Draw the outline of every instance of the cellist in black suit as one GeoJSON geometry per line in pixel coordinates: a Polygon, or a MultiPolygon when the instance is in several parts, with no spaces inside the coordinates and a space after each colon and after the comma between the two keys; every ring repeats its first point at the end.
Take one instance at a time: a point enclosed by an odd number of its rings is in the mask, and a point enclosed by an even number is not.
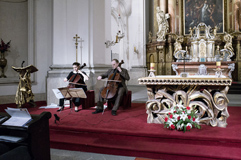
{"type": "MultiPolygon", "coordinates": [[[[102,79],[107,78],[116,71],[116,72],[120,74],[121,80],[120,84],[119,82],[118,85],[118,89],[116,94],[117,94],[115,98],[115,102],[111,112],[113,116],[117,115],[117,111],[123,98],[124,94],[127,94],[128,90],[125,82],[129,80],[130,78],[128,72],[125,68],[121,68],[119,65],[119,61],[117,59],[113,59],[111,62],[112,66],[112,69],[110,69],[105,73],[97,77],[97,80],[101,80],[102,79]]],[[[91,112],[94,114],[95,114],[103,112],[103,105],[104,99],[101,95],[102,90],[106,87],[102,87],[100,90],[99,97],[99,101],[97,103],[97,108],[95,112],[91,112]]]]}

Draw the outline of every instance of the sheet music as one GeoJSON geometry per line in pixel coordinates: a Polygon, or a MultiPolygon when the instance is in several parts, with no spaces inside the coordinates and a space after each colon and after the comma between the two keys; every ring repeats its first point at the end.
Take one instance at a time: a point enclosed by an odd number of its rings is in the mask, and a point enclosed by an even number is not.
{"type": "Polygon", "coordinates": [[[75,88],[61,87],[63,88],[58,88],[58,89],[62,94],[64,98],[87,98],[87,97],[83,89],[81,88],[75,88]]]}
{"type": "Polygon", "coordinates": [[[17,126],[23,126],[28,123],[31,119],[27,118],[12,117],[11,118],[4,122],[2,125],[17,126]]]}
{"type": "Polygon", "coordinates": [[[65,98],[62,93],[61,93],[59,89],[52,89],[57,99],[60,99],[65,98]]]}
{"type": "Polygon", "coordinates": [[[11,136],[5,135],[0,135],[0,141],[11,142],[19,142],[24,140],[24,138],[22,137],[11,136]]]}
{"type": "Polygon", "coordinates": [[[87,97],[83,89],[81,88],[71,88],[69,89],[69,93],[70,93],[72,97],[86,98],[87,98],[87,97]]]}
{"type": "Polygon", "coordinates": [[[31,116],[26,108],[9,108],[8,106],[8,108],[4,110],[11,116],[8,120],[3,123],[2,125],[17,126],[23,126],[32,120],[31,116]]]}

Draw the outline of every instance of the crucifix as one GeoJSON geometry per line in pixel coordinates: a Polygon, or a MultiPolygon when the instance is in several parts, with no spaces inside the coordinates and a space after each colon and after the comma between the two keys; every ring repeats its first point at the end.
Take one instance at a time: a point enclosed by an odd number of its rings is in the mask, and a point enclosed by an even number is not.
{"type": "Polygon", "coordinates": [[[188,75],[189,74],[185,72],[185,61],[188,60],[192,60],[186,57],[187,55],[187,49],[186,47],[186,51],[183,51],[184,55],[183,53],[183,58],[177,60],[183,60],[184,62],[184,72],[183,72],[180,74],[182,78],[183,77],[187,77],[188,75]]]}
{"type": "Polygon", "coordinates": [[[76,50],[76,63],[78,60],[78,39],[80,38],[76,33],[76,36],[72,38],[76,39],[75,40],[76,50]]]}

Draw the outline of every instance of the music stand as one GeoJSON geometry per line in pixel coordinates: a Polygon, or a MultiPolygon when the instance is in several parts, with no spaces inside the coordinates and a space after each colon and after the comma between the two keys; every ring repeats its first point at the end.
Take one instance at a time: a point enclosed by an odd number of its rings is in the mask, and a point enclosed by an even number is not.
{"type": "Polygon", "coordinates": [[[19,73],[20,78],[18,88],[16,93],[15,102],[18,107],[20,107],[25,103],[30,103],[32,107],[37,105],[34,103],[34,96],[32,92],[31,85],[31,81],[30,74],[35,72],[39,70],[34,66],[33,65],[29,65],[25,67],[16,67],[12,66],[13,70],[14,70],[19,73]]]}
{"type": "Polygon", "coordinates": [[[81,88],[75,88],[61,87],[63,88],[58,88],[60,92],[61,92],[65,99],[69,99],[70,101],[70,105],[71,111],[73,107],[72,106],[72,98],[87,98],[87,97],[83,89],[81,88]]]}
{"type": "Polygon", "coordinates": [[[30,66],[22,67],[16,67],[12,66],[12,67],[15,71],[20,73],[24,71],[25,72],[28,70],[29,73],[33,73],[39,70],[34,66],[32,65],[28,65],[30,66]]]}

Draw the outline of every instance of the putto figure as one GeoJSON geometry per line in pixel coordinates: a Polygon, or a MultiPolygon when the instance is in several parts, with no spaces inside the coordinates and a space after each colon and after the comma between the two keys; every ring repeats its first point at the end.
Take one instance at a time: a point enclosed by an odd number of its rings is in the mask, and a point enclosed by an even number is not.
{"type": "Polygon", "coordinates": [[[229,50],[233,52],[234,48],[233,50],[232,43],[232,39],[233,37],[229,34],[225,32],[224,40],[225,44],[224,48],[229,50]]]}

